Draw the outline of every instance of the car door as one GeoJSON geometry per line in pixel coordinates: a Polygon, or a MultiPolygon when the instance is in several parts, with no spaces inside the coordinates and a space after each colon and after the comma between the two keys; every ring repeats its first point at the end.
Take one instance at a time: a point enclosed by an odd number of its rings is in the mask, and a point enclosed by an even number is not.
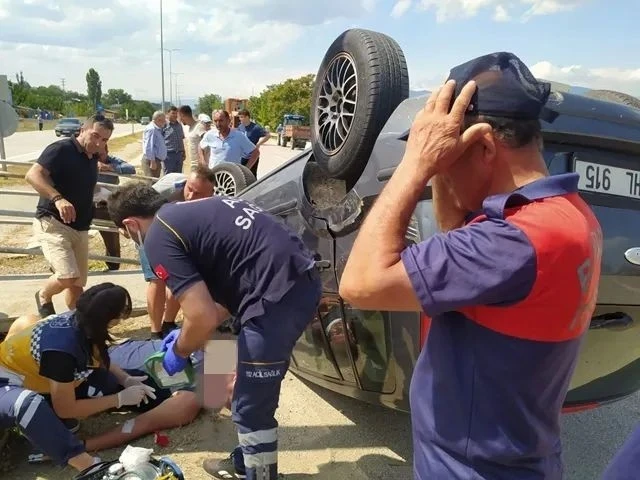
{"type": "Polygon", "coordinates": [[[640,276],[640,266],[631,264],[624,255],[630,249],[640,247],[640,163],[638,153],[619,150],[599,149],[577,145],[571,146],[547,145],[545,156],[551,175],[574,171],[580,173],[579,189],[581,195],[591,206],[601,225],[604,246],[597,307],[583,345],[567,398],[567,404],[583,404],[589,402],[600,402],[620,397],[633,392],[640,387],[640,276]]]}
{"type": "Polygon", "coordinates": [[[301,370],[310,375],[342,382],[343,379],[327,341],[325,330],[328,324],[326,316],[337,296],[337,283],[334,269],[335,242],[327,227],[326,221],[321,218],[307,200],[300,183],[306,164],[306,157],[303,153],[298,159],[280,168],[241,193],[241,197],[251,201],[270,213],[278,217],[303,240],[305,244],[315,255],[316,265],[321,277],[323,289],[323,296],[320,306],[313,319],[296,343],[292,355],[292,366],[301,370]]]}

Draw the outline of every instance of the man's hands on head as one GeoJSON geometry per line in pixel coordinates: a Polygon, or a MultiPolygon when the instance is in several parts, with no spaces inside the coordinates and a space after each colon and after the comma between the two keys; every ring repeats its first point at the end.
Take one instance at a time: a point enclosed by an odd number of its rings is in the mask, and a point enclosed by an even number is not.
{"type": "Polygon", "coordinates": [[[443,86],[432,93],[422,110],[418,112],[411,127],[402,163],[411,164],[421,178],[428,180],[436,174],[444,171],[458,159],[466,149],[483,135],[491,131],[491,125],[484,123],[477,123],[461,133],[463,127],[465,114],[477,87],[473,81],[466,84],[449,110],[455,90],[455,81],[450,80],[443,86]]]}

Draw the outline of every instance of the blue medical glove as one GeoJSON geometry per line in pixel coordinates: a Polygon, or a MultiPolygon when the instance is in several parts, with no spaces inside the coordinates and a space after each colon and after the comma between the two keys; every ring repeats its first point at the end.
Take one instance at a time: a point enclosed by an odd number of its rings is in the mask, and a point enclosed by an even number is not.
{"type": "Polygon", "coordinates": [[[167,351],[168,347],[168,345],[173,343],[177,339],[178,335],[179,337],[180,329],[174,329],[163,338],[162,342],[161,351],[167,351]]]}
{"type": "Polygon", "coordinates": [[[171,376],[177,373],[183,371],[187,367],[188,363],[188,356],[187,358],[179,356],[175,351],[175,345],[178,336],[176,335],[172,341],[167,344],[167,348],[163,360],[163,367],[166,372],[171,376]]]}

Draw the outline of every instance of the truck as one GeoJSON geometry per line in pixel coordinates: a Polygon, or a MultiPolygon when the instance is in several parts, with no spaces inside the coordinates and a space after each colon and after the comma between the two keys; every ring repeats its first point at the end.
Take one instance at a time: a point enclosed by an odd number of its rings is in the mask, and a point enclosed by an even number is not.
{"type": "Polygon", "coordinates": [[[284,114],[282,123],[277,127],[278,141],[278,145],[286,147],[287,143],[291,142],[291,149],[295,149],[296,147],[303,148],[305,147],[307,141],[310,141],[311,135],[310,126],[304,125],[306,120],[303,115],[289,114],[284,114]]]}

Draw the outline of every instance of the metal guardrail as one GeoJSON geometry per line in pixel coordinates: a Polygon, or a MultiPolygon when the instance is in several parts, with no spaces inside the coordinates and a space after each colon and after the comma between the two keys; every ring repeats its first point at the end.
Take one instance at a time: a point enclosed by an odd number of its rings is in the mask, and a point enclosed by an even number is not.
{"type": "MultiPolygon", "coordinates": [[[[108,220],[104,220],[94,219],[90,227],[91,230],[105,231],[110,232],[119,232],[119,231],[113,222],[108,220]]],[[[33,219],[35,216],[35,212],[31,212],[15,210],[8,210],[0,209],[0,217],[5,216],[23,218],[29,218],[33,219]]],[[[8,224],[31,225],[33,220],[29,221],[12,220],[0,219],[0,224],[8,224]]],[[[0,193],[2,193],[1,189],[0,193]]]]}
{"type": "MultiPolygon", "coordinates": [[[[116,177],[122,177],[127,178],[144,180],[154,182],[158,180],[157,178],[142,175],[134,174],[122,174],[115,172],[99,172],[99,175],[104,175],[116,177]]],[[[30,166],[34,164],[34,162],[15,161],[4,160],[1,162],[8,165],[21,166],[30,166]]],[[[24,178],[23,174],[12,172],[8,172],[0,171],[0,176],[4,176],[12,178],[24,178]]],[[[98,183],[98,185],[104,185],[113,187],[115,184],[103,183],[105,184],[98,183]]]]}
{"type": "MultiPolygon", "coordinates": [[[[26,248],[4,247],[0,247],[0,253],[10,254],[31,255],[43,255],[40,247],[26,248]]],[[[106,256],[95,255],[89,254],[88,258],[91,260],[95,260],[100,261],[111,263],[122,263],[129,264],[138,265],[140,264],[139,260],[135,259],[131,259],[118,257],[106,256]]]]}

